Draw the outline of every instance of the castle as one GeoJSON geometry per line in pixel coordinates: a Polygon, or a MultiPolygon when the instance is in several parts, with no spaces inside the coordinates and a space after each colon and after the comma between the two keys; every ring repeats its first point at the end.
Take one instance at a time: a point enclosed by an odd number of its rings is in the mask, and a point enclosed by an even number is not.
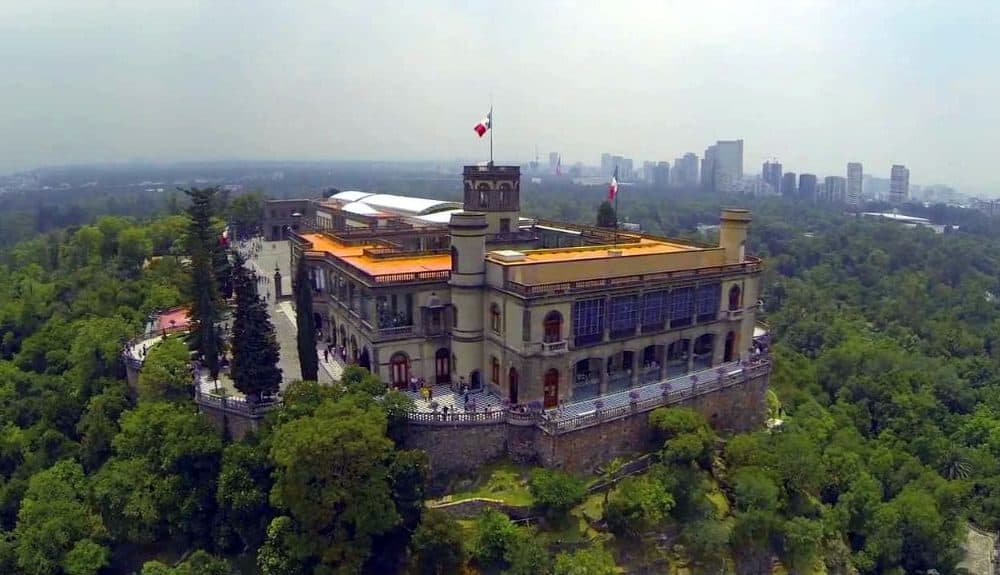
{"type": "MultiPolygon", "coordinates": [[[[502,451],[556,465],[585,465],[621,450],[636,449],[638,427],[622,430],[617,449],[591,445],[592,457],[557,456],[557,445],[537,434],[556,436],[597,427],[607,440],[610,420],[630,419],[660,404],[683,402],[709,404],[705,416],[721,427],[746,428],[762,423],[769,362],[753,345],[762,261],[746,253],[745,245],[750,216],[746,210],[723,209],[718,246],[700,245],[641,233],[548,221],[520,214],[520,167],[491,165],[465,166],[463,203],[348,191],[319,200],[269,201],[265,209],[265,236],[290,239],[292,266],[307,265],[317,328],[323,340],[394,387],[404,389],[419,380],[456,390],[470,388],[497,398],[502,408],[492,413],[413,414],[413,445],[446,452],[448,460],[465,450],[473,460],[486,451],[502,451]],[[497,426],[496,430],[441,434],[441,427],[497,426]]],[[[572,441],[584,445],[601,438],[572,441]]]]}

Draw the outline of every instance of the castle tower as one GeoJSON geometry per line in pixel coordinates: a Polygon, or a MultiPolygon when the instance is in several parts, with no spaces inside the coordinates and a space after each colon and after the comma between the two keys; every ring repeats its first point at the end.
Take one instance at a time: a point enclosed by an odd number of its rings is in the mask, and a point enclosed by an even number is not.
{"type": "Polygon", "coordinates": [[[518,232],[519,212],[520,166],[499,166],[490,163],[487,165],[465,166],[463,174],[464,186],[464,210],[472,212],[479,212],[485,215],[488,234],[518,232]]]}
{"type": "Polygon", "coordinates": [[[466,211],[453,214],[449,226],[451,245],[451,273],[449,283],[451,287],[451,299],[455,312],[455,325],[452,331],[451,344],[453,359],[452,372],[457,375],[452,384],[458,384],[457,376],[463,377],[470,385],[475,383],[473,372],[478,371],[479,386],[483,385],[484,377],[483,344],[484,332],[485,237],[488,227],[486,214],[466,211]]]}
{"type": "Polygon", "coordinates": [[[719,247],[725,248],[726,264],[743,262],[745,258],[747,232],[751,218],[749,211],[745,209],[723,209],[720,218],[720,224],[719,247]]]}
{"type": "MultiPolygon", "coordinates": [[[[730,311],[731,328],[737,333],[735,352],[740,359],[747,359],[754,332],[760,277],[757,273],[735,282],[723,282],[723,309],[730,311]]],[[[745,209],[723,209],[720,218],[719,246],[725,250],[726,264],[737,264],[746,262],[746,246],[747,232],[751,219],[750,212],[745,209]]]]}

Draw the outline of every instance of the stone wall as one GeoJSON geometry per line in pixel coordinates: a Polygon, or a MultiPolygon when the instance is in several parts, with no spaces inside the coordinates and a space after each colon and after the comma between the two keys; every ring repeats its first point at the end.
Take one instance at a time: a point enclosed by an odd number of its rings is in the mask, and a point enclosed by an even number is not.
{"type": "Polygon", "coordinates": [[[506,455],[507,447],[508,423],[498,422],[494,424],[474,425],[423,425],[412,423],[408,425],[404,435],[403,447],[407,449],[422,449],[427,452],[430,460],[432,480],[451,475],[468,473],[491,461],[506,455]]]}
{"type": "MultiPolygon", "coordinates": [[[[436,482],[447,476],[472,472],[488,462],[506,456],[519,463],[536,463],[550,467],[559,467],[575,472],[588,472],[615,457],[630,457],[656,447],[651,444],[652,435],[648,425],[649,411],[552,436],[535,426],[518,426],[502,422],[486,425],[432,425],[412,423],[406,429],[404,448],[425,450],[430,458],[432,479],[436,482]]],[[[766,374],[741,384],[686,400],[681,403],[697,410],[717,430],[730,432],[750,431],[762,427],[766,414],[766,393],[769,378],[766,374]]]]}
{"type": "Polygon", "coordinates": [[[240,413],[235,413],[210,404],[199,403],[199,410],[218,430],[222,435],[238,441],[251,432],[256,432],[263,415],[251,415],[240,413]]]}

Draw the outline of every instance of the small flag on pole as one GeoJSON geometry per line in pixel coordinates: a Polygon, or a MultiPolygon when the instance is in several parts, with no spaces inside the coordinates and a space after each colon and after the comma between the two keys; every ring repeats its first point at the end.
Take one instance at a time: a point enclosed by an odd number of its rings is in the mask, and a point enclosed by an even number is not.
{"type": "Polygon", "coordinates": [[[474,126],[474,130],[480,138],[482,137],[490,130],[492,122],[492,108],[489,113],[477,124],[474,126]]]}
{"type": "Polygon", "coordinates": [[[608,187],[608,201],[614,201],[618,192],[618,167],[616,166],[608,187]]]}

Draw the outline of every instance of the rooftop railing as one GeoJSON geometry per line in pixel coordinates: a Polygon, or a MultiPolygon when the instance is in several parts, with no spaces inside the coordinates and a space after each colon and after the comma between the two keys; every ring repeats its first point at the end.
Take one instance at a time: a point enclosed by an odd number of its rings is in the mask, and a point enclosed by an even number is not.
{"type": "Polygon", "coordinates": [[[504,285],[507,290],[526,297],[537,297],[587,292],[649,284],[656,282],[709,278],[737,273],[749,273],[761,270],[761,261],[754,257],[747,257],[746,261],[741,263],[645,274],[637,274],[617,277],[531,285],[527,285],[511,280],[506,281],[504,285]]]}

